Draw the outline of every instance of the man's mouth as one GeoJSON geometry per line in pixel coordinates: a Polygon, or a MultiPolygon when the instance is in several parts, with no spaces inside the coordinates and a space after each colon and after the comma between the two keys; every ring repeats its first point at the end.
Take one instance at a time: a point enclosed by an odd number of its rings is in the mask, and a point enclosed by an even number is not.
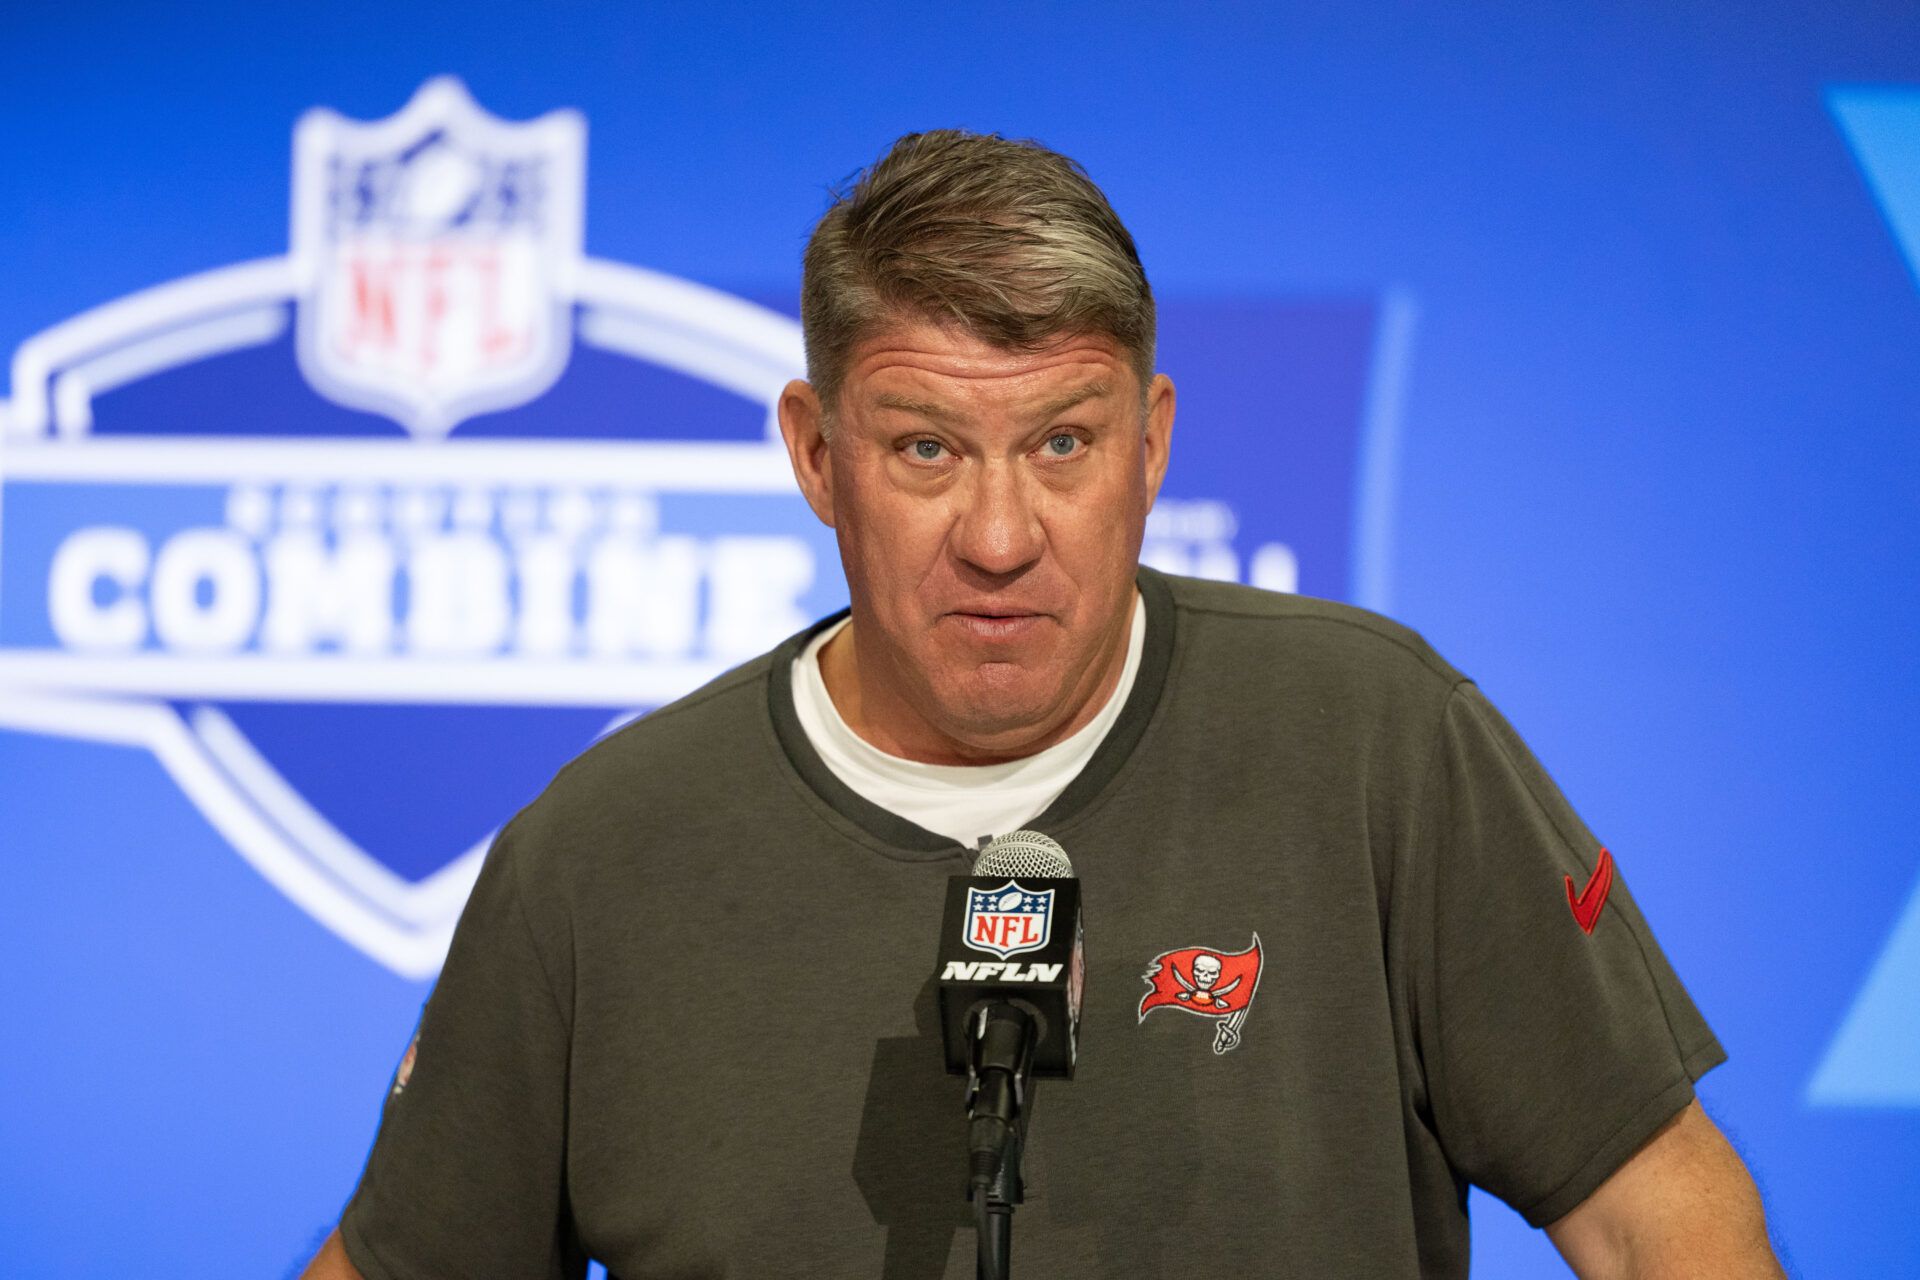
{"type": "Polygon", "coordinates": [[[999,610],[957,610],[945,615],[970,635],[978,639],[992,641],[1020,639],[1033,632],[1049,615],[1027,611],[999,610]]]}

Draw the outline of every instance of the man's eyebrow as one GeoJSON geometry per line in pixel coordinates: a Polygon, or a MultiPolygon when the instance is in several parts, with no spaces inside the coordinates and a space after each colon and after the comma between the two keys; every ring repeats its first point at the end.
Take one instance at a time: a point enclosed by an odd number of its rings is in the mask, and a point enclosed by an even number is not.
{"type": "Polygon", "coordinates": [[[1106,381],[1094,381],[1042,405],[1035,415],[1037,419],[1044,420],[1053,418],[1086,401],[1107,396],[1111,391],[1111,386],[1106,381]]]}
{"type": "MultiPolygon", "coordinates": [[[[878,408],[902,411],[940,423],[952,423],[964,416],[944,405],[898,393],[881,393],[874,400],[878,408]]],[[[1039,405],[1032,416],[1039,421],[1049,420],[1089,400],[1103,397],[1111,394],[1111,384],[1097,380],[1039,405]]]]}
{"type": "Polygon", "coordinates": [[[933,402],[895,393],[883,393],[876,397],[875,403],[877,407],[902,411],[943,423],[951,423],[961,416],[946,407],[933,402]]]}

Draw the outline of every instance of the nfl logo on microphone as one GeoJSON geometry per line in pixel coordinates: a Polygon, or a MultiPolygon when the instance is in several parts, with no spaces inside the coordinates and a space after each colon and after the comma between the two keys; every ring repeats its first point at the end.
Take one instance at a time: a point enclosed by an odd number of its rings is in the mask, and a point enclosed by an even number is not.
{"type": "Polygon", "coordinates": [[[996,889],[970,889],[963,925],[965,944],[970,948],[995,955],[1004,960],[1016,954],[1043,949],[1050,939],[1055,890],[1032,891],[1011,881],[996,889]]]}

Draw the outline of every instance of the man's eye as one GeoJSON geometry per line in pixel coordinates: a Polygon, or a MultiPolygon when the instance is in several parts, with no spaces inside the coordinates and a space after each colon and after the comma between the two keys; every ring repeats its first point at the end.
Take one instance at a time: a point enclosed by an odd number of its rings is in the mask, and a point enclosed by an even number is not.
{"type": "Polygon", "coordinates": [[[944,452],[944,447],[937,441],[926,439],[913,441],[910,447],[913,454],[918,460],[927,461],[938,461],[944,452]]]}
{"type": "Polygon", "coordinates": [[[1060,433],[1051,437],[1046,441],[1045,448],[1052,455],[1058,457],[1070,456],[1079,447],[1081,442],[1078,437],[1067,433],[1060,433]]]}

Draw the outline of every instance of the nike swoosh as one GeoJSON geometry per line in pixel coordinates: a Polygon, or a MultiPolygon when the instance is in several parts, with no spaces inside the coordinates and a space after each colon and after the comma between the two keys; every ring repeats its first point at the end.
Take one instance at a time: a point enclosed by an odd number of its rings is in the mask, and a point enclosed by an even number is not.
{"type": "Polygon", "coordinates": [[[1565,877],[1568,902],[1577,923],[1586,934],[1592,934],[1608,896],[1614,877],[1614,865],[1612,855],[1602,846],[1597,864],[1584,889],[1576,896],[1572,876],[1565,877]]]}

